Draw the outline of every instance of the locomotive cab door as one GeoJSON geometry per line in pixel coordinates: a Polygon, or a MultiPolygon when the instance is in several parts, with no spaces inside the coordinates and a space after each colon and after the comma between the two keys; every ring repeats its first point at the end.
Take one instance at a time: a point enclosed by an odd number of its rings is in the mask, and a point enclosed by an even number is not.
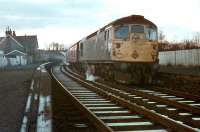
{"type": "Polygon", "coordinates": [[[76,50],[77,56],[76,55],[77,59],[76,57],[77,61],[78,63],[80,56],[79,58],[80,54],[80,47],[79,49],[80,44],[78,43],[77,44],[77,48],[76,50]]]}
{"type": "Polygon", "coordinates": [[[113,28],[109,27],[105,29],[104,34],[105,48],[106,46],[105,50],[107,60],[108,58],[109,60],[111,55],[112,41],[112,29],[113,28]]]}
{"type": "Polygon", "coordinates": [[[79,42],[77,45],[77,60],[80,61],[82,60],[83,56],[83,42],[79,42]]]}

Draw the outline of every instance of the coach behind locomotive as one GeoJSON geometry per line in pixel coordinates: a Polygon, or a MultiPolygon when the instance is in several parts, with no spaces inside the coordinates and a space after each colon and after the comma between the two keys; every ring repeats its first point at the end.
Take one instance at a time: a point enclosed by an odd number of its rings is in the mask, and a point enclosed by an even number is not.
{"type": "Polygon", "coordinates": [[[125,17],[112,22],[95,32],[86,37],[70,47],[67,54],[67,60],[72,67],[84,74],[89,70],[93,74],[102,78],[109,80],[116,80],[120,82],[127,83],[150,83],[152,80],[152,76],[155,69],[154,67],[158,64],[158,53],[157,30],[157,26],[153,23],[142,16],[138,15],[133,15],[131,16],[125,17]]]}

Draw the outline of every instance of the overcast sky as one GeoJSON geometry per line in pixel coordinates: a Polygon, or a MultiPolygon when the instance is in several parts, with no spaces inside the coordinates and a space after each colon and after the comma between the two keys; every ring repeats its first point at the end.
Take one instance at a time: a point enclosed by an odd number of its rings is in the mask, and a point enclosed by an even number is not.
{"type": "Polygon", "coordinates": [[[200,0],[0,0],[0,36],[4,36],[4,33],[6,26],[10,26],[12,29],[16,30],[16,35],[37,35],[39,43],[40,48],[45,48],[51,41],[62,43],[66,45],[72,44],[89,34],[95,31],[101,27],[118,18],[134,14],[143,15],[148,19],[152,21],[157,25],[159,29],[163,31],[166,36],[166,39],[173,41],[173,40],[177,41],[181,40],[185,38],[191,38],[195,32],[200,32],[200,0]]]}

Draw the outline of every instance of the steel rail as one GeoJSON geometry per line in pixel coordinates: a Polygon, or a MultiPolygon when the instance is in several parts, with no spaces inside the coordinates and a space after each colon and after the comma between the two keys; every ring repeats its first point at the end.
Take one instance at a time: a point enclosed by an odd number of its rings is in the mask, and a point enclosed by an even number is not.
{"type": "MultiPolygon", "coordinates": [[[[138,96],[142,96],[143,98],[147,98],[158,103],[164,103],[164,104],[169,106],[173,106],[180,110],[185,110],[192,113],[193,114],[199,114],[199,107],[189,105],[184,103],[176,102],[176,101],[165,98],[163,98],[159,96],[154,95],[146,93],[145,92],[133,89],[121,88],[119,91],[117,88],[113,88],[107,85],[102,84],[98,82],[89,82],[91,83],[99,87],[100,87],[105,90],[121,97],[127,100],[129,100],[133,102],[137,102],[137,104],[146,106],[142,100],[138,99],[134,99],[134,100],[126,94],[130,93],[138,96]]],[[[188,118],[186,119],[185,117],[177,115],[179,114],[177,113],[165,113],[165,111],[158,109],[159,110],[158,113],[163,113],[164,111],[164,115],[169,116],[169,117],[174,119],[177,120],[177,119],[184,122],[190,126],[194,127],[198,127],[199,125],[199,123],[188,118]]],[[[73,72],[68,69],[64,68],[65,70],[69,70],[70,73],[74,75],[83,79],[83,77],[73,72]]],[[[149,106],[149,103],[147,107],[148,108],[152,109],[155,106],[149,106]]]]}
{"type": "MultiPolygon", "coordinates": [[[[194,114],[200,114],[200,108],[195,106],[193,106],[183,103],[178,102],[174,100],[170,100],[166,98],[158,97],[160,96],[151,95],[141,91],[139,91],[135,89],[127,89],[123,91],[127,92],[127,91],[132,94],[137,94],[137,95],[145,97],[150,99],[155,100],[159,102],[164,103],[168,105],[170,105],[178,108],[181,109],[188,111],[194,114]]],[[[114,93],[119,95],[125,98],[126,99],[130,99],[123,94],[124,93],[119,93],[121,92],[117,90],[117,91],[113,88],[109,86],[103,85],[97,82],[90,82],[97,86],[105,89],[108,88],[112,90],[108,90],[111,92],[115,92],[114,93]],[[105,86],[106,88],[104,88],[105,86]]],[[[75,73],[69,72],[71,73],[82,78],[82,77],[78,75],[75,73]]],[[[190,95],[187,94],[183,94],[187,97],[190,95]]],[[[195,96],[193,97],[196,99],[199,97],[195,96]]],[[[173,92],[172,89],[170,92],[174,93],[173,92]]],[[[181,96],[179,97],[184,97],[185,99],[185,96],[181,96]]],[[[66,67],[65,70],[67,70],[66,67]]],[[[179,95],[177,92],[176,93],[179,95]]]]}
{"type": "Polygon", "coordinates": [[[174,106],[174,107],[188,111],[194,114],[200,114],[200,108],[195,106],[193,106],[183,103],[178,102],[174,100],[170,100],[166,98],[162,98],[162,97],[149,94],[147,94],[144,92],[133,89],[132,91],[128,90],[132,93],[134,93],[141,96],[152,99],[153,100],[160,101],[158,102],[164,103],[168,105],[174,106]]]}
{"type": "Polygon", "coordinates": [[[194,95],[188,94],[190,93],[185,93],[178,91],[173,90],[166,88],[159,87],[157,86],[153,86],[151,87],[153,90],[160,91],[164,91],[164,92],[176,95],[182,97],[189,99],[195,100],[196,101],[200,101],[200,96],[194,95]]]}
{"type": "Polygon", "coordinates": [[[54,80],[65,90],[66,94],[70,97],[77,108],[82,112],[87,115],[88,119],[100,130],[104,132],[112,132],[112,129],[109,127],[101,120],[93,113],[88,110],[75,96],[68,91],[65,87],[56,77],[53,73],[52,69],[51,68],[51,73],[54,80]]]}
{"type": "Polygon", "coordinates": [[[92,84],[84,81],[83,80],[73,76],[68,73],[64,72],[62,72],[66,75],[82,84],[84,86],[89,88],[94,91],[95,91],[100,94],[111,99],[111,100],[119,103],[124,106],[128,108],[132,111],[135,111],[146,116],[147,117],[168,128],[172,129],[176,131],[188,131],[194,132],[192,131],[197,131],[197,130],[191,127],[180,123],[174,120],[169,118],[162,115],[149,110],[143,107],[138,106],[137,104],[131,103],[131,102],[126,100],[119,96],[114,95],[120,91],[113,90],[115,89],[109,90],[99,88],[92,84]],[[112,92],[115,91],[117,92],[112,92]]]}

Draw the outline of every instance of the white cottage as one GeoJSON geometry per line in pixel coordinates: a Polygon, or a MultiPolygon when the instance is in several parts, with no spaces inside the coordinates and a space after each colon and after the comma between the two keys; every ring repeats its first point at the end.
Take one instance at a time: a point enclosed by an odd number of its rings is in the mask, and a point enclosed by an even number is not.
{"type": "Polygon", "coordinates": [[[38,47],[37,38],[37,36],[16,36],[15,32],[13,30],[13,32],[8,28],[5,33],[6,33],[6,36],[4,37],[0,37],[0,67],[7,66],[25,65],[29,63],[33,63],[35,54],[38,47]]]}

